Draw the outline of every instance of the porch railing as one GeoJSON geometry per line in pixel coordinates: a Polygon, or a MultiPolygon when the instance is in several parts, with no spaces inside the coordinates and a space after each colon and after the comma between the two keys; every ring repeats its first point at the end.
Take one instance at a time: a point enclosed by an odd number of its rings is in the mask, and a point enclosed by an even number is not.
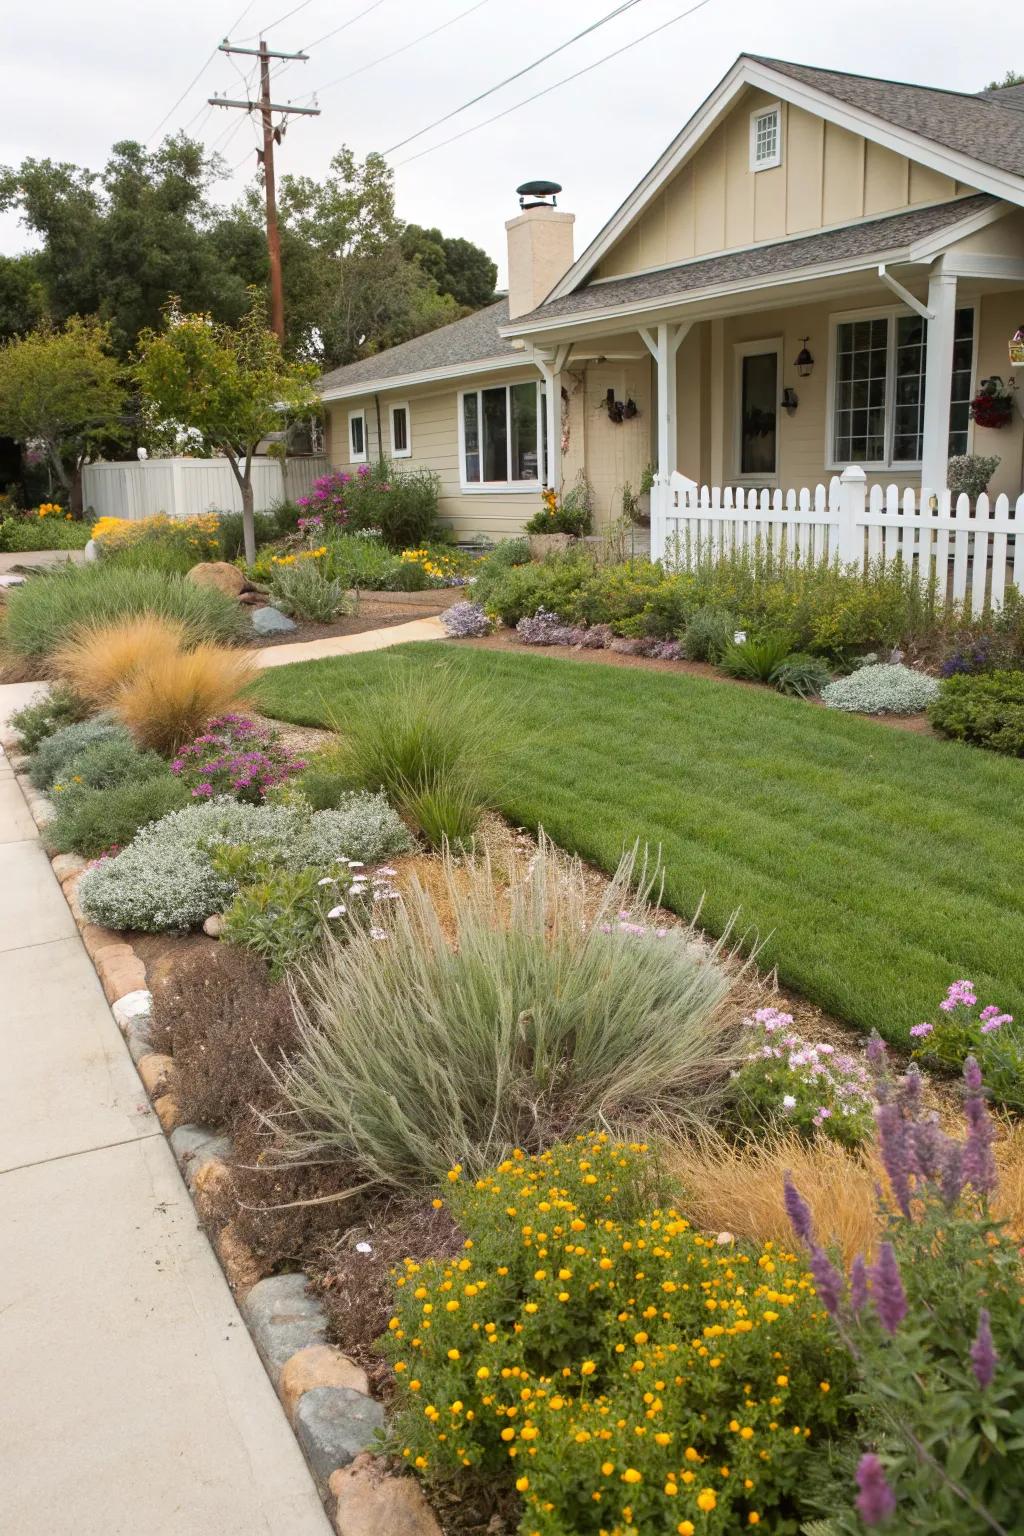
{"type": "Polygon", "coordinates": [[[808,562],[839,560],[843,565],[898,558],[926,584],[933,579],[948,599],[962,601],[969,597],[975,612],[986,603],[1001,607],[1008,585],[1024,592],[1024,494],[1013,503],[1005,493],[992,500],[983,493],[973,507],[965,494],[954,499],[949,489],[935,495],[925,489],[867,488],[864,469],[852,465],[825,487],[767,491],[701,486],[676,471],[669,480],[656,480],[651,492],[651,558],[678,568],[716,555],[760,549],[778,559],[808,562]]]}

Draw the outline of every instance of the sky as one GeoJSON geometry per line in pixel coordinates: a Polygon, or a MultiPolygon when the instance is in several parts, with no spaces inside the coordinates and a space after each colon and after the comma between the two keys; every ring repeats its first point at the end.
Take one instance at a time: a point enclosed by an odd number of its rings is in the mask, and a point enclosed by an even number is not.
{"type": "MultiPolygon", "coordinates": [[[[253,0],[90,0],[47,0],[45,28],[33,7],[6,0],[0,54],[0,92],[5,106],[0,163],[16,164],[28,156],[101,168],[112,144],[122,138],[154,142],[182,127],[222,153],[230,173],[212,195],[229,203],[254,176],[256,123],[244,112],[206,107],[209,94],[245,97],[253,60],[215,52],[224,36],[252,48],[262,31],[274,49],[310,52],[309,62],[278,66],[273,99],[308,104],[315,90],[322,116],[292,118],[278,156],[278,169],[318,177],[342,143],[361,156],[393,147],[612,12],[619,0],[253,0]],[[448,21],[445,29],[381,63],[373,62],[448,21]]],[[[622,14],[488,98],[392,152],[399,217],[471,239],[489,251],[504,277],[504,221],[517,213],[516,185],[540,177],[563,184],[560,206],[576,214],[576,253],[580,253],[742,51],[971,92],[1024,63],[1024,5],[999,6],[997,24],[974,25],[962,0],[846,0],[707,0],[693,13],[573,82],[558,83],[694,6],[697,0],[637,0],[622,14]],[[558,89],[489,125],[484,120],[553,85],[558,89]]],[[[13,254],[31,242],[13,214],[0,214],[0,251],[13,254]]]]}

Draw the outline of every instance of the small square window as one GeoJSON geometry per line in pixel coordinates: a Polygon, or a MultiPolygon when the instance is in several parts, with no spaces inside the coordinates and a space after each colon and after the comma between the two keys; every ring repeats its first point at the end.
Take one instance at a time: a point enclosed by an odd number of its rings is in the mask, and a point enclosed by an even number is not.
{"type": "Polygon", "coordinates": [[[779,166],[782,158],[781,145],[781,108],[777,103],[767,108],[759,109],[751,114],[750,139],[750,167],[754,172],[779,166]]]}
{"type": "Polygon", "coordinates": [[[367,462],[366,428],[365,413],[362,409],[354,412],[350,412],[348,418],[349,442],[349,461],[355,463],[367,462]]]}

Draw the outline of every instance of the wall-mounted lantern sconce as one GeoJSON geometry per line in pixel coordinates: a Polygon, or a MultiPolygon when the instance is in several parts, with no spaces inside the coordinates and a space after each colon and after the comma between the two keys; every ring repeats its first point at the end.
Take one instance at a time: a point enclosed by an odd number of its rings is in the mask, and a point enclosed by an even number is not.
{"type": "Polygon", "coordinates": [[[799,377],[809,377],[813,371],[814,359],[807,346],[809,337],[803,337],[802,342],[802,347],[795,360],[794,366],[799,377]]]}
{"type": "Polygon", "coordinates": [[[785,387],[782,393],[781,404],[788,414],[793,414],[797,408],[798,404],[798,398],[795,391],[792,387],[785,387]]]}

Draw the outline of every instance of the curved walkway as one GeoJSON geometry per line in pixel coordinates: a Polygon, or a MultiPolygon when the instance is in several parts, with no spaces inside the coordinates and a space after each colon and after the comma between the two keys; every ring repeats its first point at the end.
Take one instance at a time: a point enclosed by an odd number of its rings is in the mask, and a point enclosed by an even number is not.
{"type": "MultiPolygon", "coordinates": [[[[0,750],[0,1105],[0,1228],[4,1257],[0,1272],[0,1467],[0,1529],[27,1536],[328,1536],[330,1528],[302,1455],[204,1234],[44,851],[9,762],[0,750]]],[[[40,685],[0,685],[0,728],[40,685]]]]}
{"type": "Polygon", "coordinates": [[[440,619],[434,616],[378,629],[373,629],[352,635],[336,636],[313,641],[269,646],[253,652],[257,667],[264,668],[376,650],[410,642],[446,639],[446,633],[440,619]]]}

